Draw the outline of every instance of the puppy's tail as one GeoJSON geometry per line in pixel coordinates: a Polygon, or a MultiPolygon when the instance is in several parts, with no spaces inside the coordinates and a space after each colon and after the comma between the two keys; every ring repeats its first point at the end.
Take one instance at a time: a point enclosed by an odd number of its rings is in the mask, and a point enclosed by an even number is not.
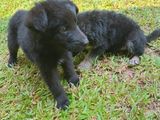
{"type": "Polygon", "coordinates": [[[147,36],[146,37],[148,43],[154,40],[155,40],[160,37],[160,29],[157,29],[155,30],[147,36]]]}

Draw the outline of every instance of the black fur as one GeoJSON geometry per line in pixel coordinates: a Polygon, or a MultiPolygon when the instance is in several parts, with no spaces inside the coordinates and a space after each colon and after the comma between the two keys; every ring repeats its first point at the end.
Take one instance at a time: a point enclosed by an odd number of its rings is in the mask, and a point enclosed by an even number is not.
{"type": "Polygon", "coordinates": [[[21,47],[25,54],[31,61],[37,65],[40,70],[41,74],[55,98],[57,102],[57,107],[62,109],[68,106],[69,102],[63,88],[60,83],[57,68],[57,66],[60,60],[63,60],[62,66],[68,83],[79,84],[79,78],[74,69],[72,61],[72,55],[70,51],[74,51],[80,49],[86,45],[88,41],[87,37],[82,33],[76,23],[77,19],[76,15],[78,11],[78,9],[75,4],[70,1],[63,1],[49,0],[42,2],[38,3],[29,11],[20,10],[16,12],[9,22],[8,34],[8,38],[9,58],[8,65],[11,66],[17,62],[17,54],[19,46],[21,47]]]}
{"type": "Polygon", "coordinates": [[[160,35],[160,29],[156,30],[146,37],[143,32],[140,28],[138,24],[129,18],[121,14],[116,13],[113,11],[107,11],[105,10],[101,11],[95,10],[93,11],[89,11],[81,13],[78,14],[78,24],[80,28],[87,36],[91,46],[92,44],[93,48],[89,54],[85,59],[85,61],[87,61],[94,58],[99,55],[100,55],[106,51],[115,52],[117,52],[123,49],[125,49],[134,56],[141,56],[144,52],[144,47],[146,43],[158,38],[160,35]]]}

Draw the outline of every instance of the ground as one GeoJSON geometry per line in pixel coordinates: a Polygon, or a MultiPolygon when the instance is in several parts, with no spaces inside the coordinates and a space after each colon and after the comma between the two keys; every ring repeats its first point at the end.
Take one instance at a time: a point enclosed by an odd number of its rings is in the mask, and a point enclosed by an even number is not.
{"type": "MultiPolygon", "coordinates": [[[[35,120],[39,119],[44,120],[83,120],[105,120],[109,119],[116,120],[158,120],[160,119],[160,39],[151,43],[146,48],[145,54],[141,58],[141,64],[135,67],[128,67],[127,64],[129,59],[124,55],[107,54],[95,61],[92,69],[88,71],[79,72],[81,79],[81,83],[79,87],[75,87],[69,88],[66,82],[62,82],[68,95],[71,104],[67,110],[63,111],[56,109],[54,100],[50,92],[40,76],[38,69],[24,57],[24,55],[21,50],[18,55],[18,64],[12,69],[7,67],[8,52],[6,39],[7,33],[7,26],[9,18],[13,15],[16,10],[21,9],[28,9],[34,5],[35,0],[1,0],[0,5],[0,120],[35,120]]],[[[81,11],[96,9],[102,9],[113,10],[125,14],[138,22],[141,27],[145,32],[147,34],[155,28],[160,28],[160,0],[95,0],[73,0],[78,6],[81,11]]],[[[75,57],[75,64],[79,63],[81,56],[75,57]]]]}

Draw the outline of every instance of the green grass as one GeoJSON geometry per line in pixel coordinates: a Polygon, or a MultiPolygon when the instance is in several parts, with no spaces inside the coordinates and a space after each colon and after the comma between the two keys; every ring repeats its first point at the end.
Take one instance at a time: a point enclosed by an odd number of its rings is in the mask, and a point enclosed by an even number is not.
{"type": "MultiPolygon", "coordinates": [[[[55,105],[56,105],[50,92],[39,74],[38,69],[27,60],[22,52],[20,50],[18,57],[18,63],[14,68],[10,69],[7,66],[8,53],[6,40],[7,32],[7,24],[9,19],[17,9],[28,9],[32,6],[35,0],[1,0],[0,5],[0,120],[35,120],[39,119],[44,120],[69,120],[105,120],[109,119],[114,120],[159,120],[160,118],[160,39],[151,43],[150,42],[150,47],[146,48],[146,52],[141,58],[141,64],[131,68],[127,67],[127,63],[129,59],[125,56],[121,55],[108,54],[103,56],[103,59],[96,60],[92,69],[88,71],[81,72],[80,76],[81,78],[81,83],[79,87],[75,87],[69,88],[66,82],[62,82],[70,101],[70,105],[67,110],[63,111],[56,109],[55,105]]],[[[78,6],[81,11],[96,9],[105,9],[118,11],[132,18],[139,23],[146,34],[147,34],[155,28],[160,27],[160,0],[143,0],[139,1],[129,0],[73,0],[78,6]]]]}

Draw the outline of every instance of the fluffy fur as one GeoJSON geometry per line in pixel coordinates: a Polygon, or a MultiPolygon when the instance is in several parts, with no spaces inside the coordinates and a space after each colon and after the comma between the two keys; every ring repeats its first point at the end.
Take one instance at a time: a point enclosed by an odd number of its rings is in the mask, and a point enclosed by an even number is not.
{"type": "Polygon", "coordinates": [[[93,47],[85,59],[81,63],[79,67],[82,68],[89,68],[91,65],[91,60],[107,51],[113,52],[117,52],[123,49],[127,50],[128,52],[132,54],[133,58],[130,61],[130,65],[134,65],[139,63],[139,56],[141,56],[144,52],[144,48],[147,43],[158,38],[160,35],[160,29],[153,31],[150,35],[146,36],[145,36],[143,32],[140,28],[138,24],[131,19],[121,14],[119,14],[113,11],[107,11],[105,10],[101,11],[96,10],[92,11],[89,11],[78,14],[78,24],[80,28],[87,36],[89,40],[90,45],[93,47]]]}
{"type": "Polygon", "coordinates": [[[60,83],[59,76],[57,69],[57,66],[60,60],[63,60],[62,66],[64,70],[64,73],[68,83],[72,83],[75,85],[79,83],[79,78],[74,69],[72,61],[72,55],[69,51],[81,49],[88,43],[88,39],[81,31],[77,25],[77,19],[76,15],[78,11],[78,9],[75,4],[70,1],[47,0],[43,2],[37,3],[30,11],[20,10],[14,14],[9,23],[8,34],[8,39],[9,59],[8,64],[10,67],[17,62],[17,54],[19,46],[21,47],[25,54],[31,61],[37,65],[41,73],[41,74],[53,95],[57,102],[57,107],[62,109],[68,106],[69,102],[65,92],[63,88],[60,83]]]}

